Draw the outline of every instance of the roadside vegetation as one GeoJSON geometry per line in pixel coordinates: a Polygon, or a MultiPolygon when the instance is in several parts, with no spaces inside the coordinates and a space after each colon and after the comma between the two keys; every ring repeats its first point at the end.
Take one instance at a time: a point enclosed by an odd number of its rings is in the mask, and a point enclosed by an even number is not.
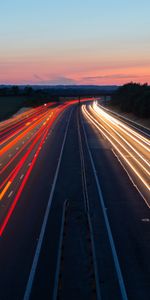
{"type": "Polygon", "coordinates": [[[146,84],[141,85],[141,84],[131,82],[124,85],[118,88],[112,95],[110,104],[119,108],[123,112],[129,113],[133,113],[136,116],[142,118],[150,118],[150,87],[146,84]]]}
{"type": "MultiPolygon", "coordinates": [[[[42,90],[33,90],[33,88],[29,86],[27,86],[23,88],[21,88],[17,86],[13,86],[9,87],[1,87],[0,90],[0,121],[10,117],[11,115],[16,113],[17,111],[23,107],[35,107],[39,105],[46,103],[44,102],[55,101],[55,97],[50,97],[46,91],[42,90]]],[[[57,99],[58,101],[58,96],[57,99]]]]}
{"type": "Polygon", "coordinates": [[[110,87],[96,86],[54,86],[48,87],[44,86],[39,86],[35,87],[31,86],[0,86],[0,120],[2,120],[9,117],[23,107],[34,107],[43,104],[47,102],[59,102],[73,98],[84,97],[90,97],[94,96],[99,97],[103,95],[111,95],[111,99],[110,104],[114,107],[119,108],[123,112],[128,113],[132,113],[136,116],[142,118],[150,118],[150,87],[146,84],[141,85],[141,84],[131,82],[124,85],[118,88],[115,86],[110,87]]]}
{"type": "Polygon", "coordinates": [[[0,86],[0,120],[2,120],[9,117],[23,107],[35,107],[43,104],[49,102],[55,102],[59,103],[64,101],[68,101],[72,99],[84,98],[85,97],[99,96],[103,94],[107,95],[107,93],[111,93],[118,87],[114,86],[111,87],[107,86],[67,86],[63,85],[53,86],[11,86],[0,86]]]}

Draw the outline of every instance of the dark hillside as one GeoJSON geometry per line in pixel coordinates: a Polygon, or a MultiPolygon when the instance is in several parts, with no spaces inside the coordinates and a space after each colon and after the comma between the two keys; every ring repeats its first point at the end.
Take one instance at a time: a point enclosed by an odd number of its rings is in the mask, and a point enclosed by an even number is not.
{"type": "Polygon", "coordinates": [[[122,86],[116,90],[112,96],[111,101],[111,105],[113,105],[117,106],[124,112],[131,112],[135,114],[137,116],[143,118],[150,118],[150,87],[146,84],[140,85],[142,84],[134,83],[129,83],[122,86]]]}

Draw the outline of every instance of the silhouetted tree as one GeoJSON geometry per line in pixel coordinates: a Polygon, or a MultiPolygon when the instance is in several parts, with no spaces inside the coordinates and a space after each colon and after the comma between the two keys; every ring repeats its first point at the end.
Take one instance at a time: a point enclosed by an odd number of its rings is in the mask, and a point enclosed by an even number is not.
{"type": "Polygon", "coordinates": [[[25,95],[29,96],[33,94],[33,88],[30,86],[26,86],[24,89],[24,95],[25,95]]]}
{"type": "Polygon", "coordinates": [[[0,88],[0,96],[6,96],[7,94],[8,89],[4,87],[2,88],[0,88]]]}
{"type": "Polygon", "coordinates": [[[127,112],[132,112],[136,115],[142,117],[150,117],[150,87],[146,84],[141,85],[141,84],[131,82],[131,83],[126,84],[119,88],[112,96],[111,100],[111,104],[119,106],[122,111],[127,112]]]}
{"type": "Polygon", "coordinates": [[[11,94],[15,96],[17,96],[19,93],[19,87],[17,86],[12,86],[11,89],[11,94]]]}

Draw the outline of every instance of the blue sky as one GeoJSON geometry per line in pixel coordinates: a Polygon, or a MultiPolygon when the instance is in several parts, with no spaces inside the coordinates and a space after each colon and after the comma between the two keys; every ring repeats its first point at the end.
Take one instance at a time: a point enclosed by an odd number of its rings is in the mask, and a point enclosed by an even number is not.
{"type": "MultiPolygon", "coordinates": [[[[139,1],[131,0],[107,0],[103,1],[99,0],[86,0],[79,1],[59,0],[53,1],[49,0],[5,0],[0,2],[0,32],[1,40],[0,63],[5,74],[0,74],[0,81],[2,82],[32,82],[38,83],[34,75],[47,83],[63,77],[70,78],[75,82],[82,82],[82,78],[96,76],[115,75],[123,75],[125,72],[125,80],[128,73],[131,75],[131,80],[138,75],[141,69],[141,81],[149,80],[150,70],[150,19],[149,15],[150,9],[150,0],[139,1]]],[[[112,83],[115,83],[113,76],[112,83]]],[[[100,84],[103,83],[101,79],[100,84]]]]}

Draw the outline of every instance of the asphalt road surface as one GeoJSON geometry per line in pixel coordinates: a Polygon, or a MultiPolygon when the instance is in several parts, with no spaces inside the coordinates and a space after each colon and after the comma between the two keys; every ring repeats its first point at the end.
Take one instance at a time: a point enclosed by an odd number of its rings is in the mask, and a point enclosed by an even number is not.
{"type": "Polygon", "coordinates": [[[149,255],[150,251],[149,166],[149,133],[141,134],[141,129],[132,127],[126,123],[119,123],[108,114],[96,103],[90,106],[87,102],[79,105],[73,100],[69,105],[65,103],[59,106],[53,105],[42,106],[11,119],[0,124],[0,138],[1,142],[0,151],[1,156],[0,165],[1,169],[0,216],[0,300],[50,299],[81,300],[87,299],[118,300],[127,299],[150,300],[150,264],[149,255]]]}

